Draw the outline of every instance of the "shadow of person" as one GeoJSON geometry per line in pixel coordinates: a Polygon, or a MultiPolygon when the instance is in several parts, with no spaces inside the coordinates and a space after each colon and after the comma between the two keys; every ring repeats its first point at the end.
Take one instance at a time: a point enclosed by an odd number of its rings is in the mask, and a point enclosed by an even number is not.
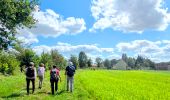
{"type": "Polygon", "coordinates": [[[4,96],[1,98],[14,98],[18,97],[23,96],[23,94],[17,93],[12,93],[12,94],[8,96],[4,96]]]}

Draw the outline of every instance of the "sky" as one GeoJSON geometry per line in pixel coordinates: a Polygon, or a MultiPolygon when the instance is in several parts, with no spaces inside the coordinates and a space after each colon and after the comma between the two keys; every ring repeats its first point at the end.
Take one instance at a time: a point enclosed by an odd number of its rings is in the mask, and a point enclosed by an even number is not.
{"type": "Polygon", "coordinates": [[[156,62],[170,61],[170,0],[40,0],[40,5],[35,7],[35,11],[33,12],[33,16],[37,21],[33,28],[29,29],[27,28],[19,30],[18,33],[20,33],[17,37],[26,44],[31,44],[31,48],[38,54],[41,54],[43,51],[48,52],[53,49],[58,50],[65,58],[69,58],[71,54],[79,56],[78,55],[80,51],[84,51],[93,61],[96,57],[100,57],[104,59],[117,59],[121,58],[122,53],[126,53],[130,57],[136,57],[139,55],[150,59],[156,62]]]}

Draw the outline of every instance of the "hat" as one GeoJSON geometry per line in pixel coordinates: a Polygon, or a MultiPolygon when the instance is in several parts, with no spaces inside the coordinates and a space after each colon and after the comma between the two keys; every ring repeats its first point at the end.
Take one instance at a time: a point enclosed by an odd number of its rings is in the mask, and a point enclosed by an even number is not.
{"type": "Polygon", "coordinates": [[[32,62],[29,63],[30,66],[34,66],[34,63],[32,62]]]}
{"type": "Polygon", "coordinates": [[[73,64],[71,61],[67,64],[70,66],[74,65],[73,64]]]}

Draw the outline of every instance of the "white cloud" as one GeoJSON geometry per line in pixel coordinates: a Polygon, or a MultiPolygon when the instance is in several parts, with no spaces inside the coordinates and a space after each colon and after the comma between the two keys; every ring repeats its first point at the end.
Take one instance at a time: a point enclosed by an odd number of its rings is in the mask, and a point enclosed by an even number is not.
{"type": "Polygon", "coordinates": [[[28,32],[28,33],[19,34],[16,36],[18,40],[19,40],[25,45],[30,45],[34,43],[38,43],[39,41],[36,37],[36,36],[31,33],[28,32]]]}
{"type": "Polygon", "coordinates": [[[35,51],[39,54],[44,51],[48,51],[47,52],[53,49],[55,49],[59,51],[60,53],[64,53],[73,54],[71,53],[75,54],[73,53],[77,54],[81,51],[83,51],[87,53],[93,53],[97,54],[100,53],[98,54],[103,53],[113,53],[114,49],[113,51],[113,48],[101,48],[96,46],[96,44],[88,45],[73,45],[66,43],[58,42],[57,45],[53,46],[46,46],[44,45],[40,46],[36,46],[32,49],[35,51]]]}
{"type": "Polygon", "coordinates": [[[28,44],[37,43],[38,41],[37,36],[52,37],[56,37],[64,34],[68,34],[73,35],[83,32],[85,29],[86,31],[86,24],[83,18],[79,18],[69,17],[65,19],[63,17],[52,10],[50,9],[45,10],[47,11],[39,11],[39,8],[35,8],[35,13],[34,11],[33,16],[37,21],[37,22],[33,28],[29,29],[30,28],[18,29],[18,33],[21,33],[17,35],[18,39],[23,41],[25,43],[23,44],[28,44]]]}
{"type": "MultiPolygon", "coordinates": [[[[50,52],[50,50],[54,49],[59,51],[59,53],[63,54],[64,57],[68,59],[69,58],[71,54],[75,55],[79,56],[78,55],[80,51],[84,51],[87,55],[87,56],[91,58],[94,63],[96,58],[96,57],[100,57],[104,59],[108,57],[107,56],[114,55],[114,49],[112,48],[102,48],[97,45],[98,44],[84,45],[73,45],[66,43],[58,42],[57,45],[51,46],[42,45],[33,47],[33,49],[36,53],[40,55],[43,51],[46,52],[50,52]]],[[[111,57],[114,58],[113,56],[111,57]]]]}
{"type": "Polygon", "coordinates": [[[22,33],[31,33],[35,35],[35,36],[40,35],[47,37],[55,37],[65,34],[69,34],[73,35],[83,32],[85,29],[86,31],[86,24],[83,18],[79,18],[69,17],[65,19],[63,17],[52,10],[50,9],[45,10],[47,11],[42,11],[36,12],[36,10],[33,14],[33,16],[37,21],[37,22],[34,27],[30,29],[26,28],[25,29],[21,29],[17,32],[22,33]]]}
{"type": "Polygon", "coordinates": [[[132,41],[128,43],[125,42],[119,43],[116,45],[117,50],[122,53],[125,52],[128,54],[128,53],[132,53],[133,55],[131,56],[135,56],[138,55],[138,54],[151,59],[154,61],[158,62],[165,61],[170,61],[170,41],[168,40],[155,41],[155,42],[147,40],[135,40],[133,41],[132,41]]]}
{"type": "Polygon", "coordinates": [[[92,4],[91,9],[92,15],[96,21],[90,31],[94,31],[98,29],[103,29],[101,30],[108,28],[112,28],[115,30],[120,30],[124,32],[136,32],[141,33],[145,30],[150,29],[158,30],[160,31],[165,30],[168,26],[170,22],[170,13],[168,13],[168,8],[166,8],[163,6],[164,0],[92,0],[92,4]]]}

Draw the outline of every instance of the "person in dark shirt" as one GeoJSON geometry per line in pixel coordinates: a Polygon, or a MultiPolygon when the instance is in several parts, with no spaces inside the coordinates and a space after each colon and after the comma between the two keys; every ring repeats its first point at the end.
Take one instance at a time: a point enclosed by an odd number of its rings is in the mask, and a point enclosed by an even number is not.
{"type": "Polygon", "coordinates": [[[73,92],[74,76],[75,72],[75,65],[74,67],[72,62],[69,62],[68,65],[65,70],[65,74],[67,77],[67,91],[71,90],[69,91],[72,92],[73,92]]]}

